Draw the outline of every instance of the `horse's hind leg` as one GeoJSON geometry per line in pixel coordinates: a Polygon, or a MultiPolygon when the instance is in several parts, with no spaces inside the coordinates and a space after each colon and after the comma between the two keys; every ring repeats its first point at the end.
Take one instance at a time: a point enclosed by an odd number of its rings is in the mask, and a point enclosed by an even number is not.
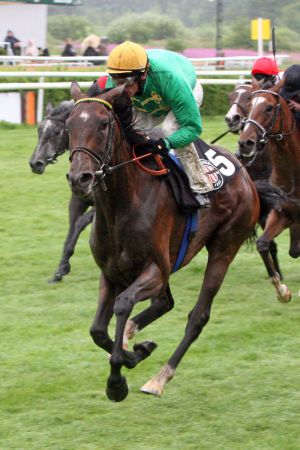
{"type": "Polygon", "coordinates": [[[64,244],[62,256],[57,269],[53,277],[50,282],[54,283],[62,280],[63,276],[67,275],[70,270],[70,265],[69,260],[73,253],[74,253],[74,249],[80,233],[91,221],[93,215],[92,211],[88,212],[86,216],[83,215],[89,207],[89,203],[78,198],[72,194],[69,204],[69,228],[67,236],[64,244]],[[80,220],[82,216],[84,219],[80,220]]]}
{"type": "Polygon", "coordinates": [[[290,226],[290,247],[289,252],[290,256],[294,258],[298,258],[300,255],[300,225],[299,223],[295,223],[290,226]]]}
{"type": "Polygon", "coordinates": [[[166,290],[161,296],[155,297],[151,299],[151,305],[146,309],[131,319],[126,322],[123,340],[124,349],[128,344],[128,340],[132,339],[137,333],[139,331],[144,328],[157,319],[171,310],[174,306],[174,301],[168,283],[166,290]]]}
{"type": "Polygon", "coordinates": [[[232,249],[230,257],[223,255],[222,258],[219,254],[214,258],[210,252],[203,282],[198,300],[195,306],[189,314],[184,336],[181,342],[167,363],[162,368],[159,373],[144,385],[141,389],[142,392],[149,393],[160,396],[163,392],[165,384],[173,377],[176,368],[192,343],[196,340],[209,319],[211,307],[213,300],[223,282],[226,273],[230,264],[238,249],[234,253],[232,249]]]}

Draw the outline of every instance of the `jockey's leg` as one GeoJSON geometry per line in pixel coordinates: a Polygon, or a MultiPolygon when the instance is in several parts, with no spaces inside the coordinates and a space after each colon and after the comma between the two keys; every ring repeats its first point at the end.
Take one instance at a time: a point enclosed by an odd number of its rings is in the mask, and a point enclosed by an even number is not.
{"type": "MultiPolygon", "coordinates": [[[[202,195],[213,190],[212,184],[209,178],[206,174],[204,167],[200,159],[193,143],[192,143],[185,147],[175,150],[175,154],[181,162],[184,169],[189,179],[191,187],[195,194],[197,199],[202,207],[209,206],[209,200],[202,195]]],[[[162,130],[165,137],[168,137],[180,128],[180,126],[172,112],[169,112],[165,118],[162,125],[162,130]]],[[[203,92],[201,84],[198,81],[193,92],[196,101],[200,109],[203,96],[203,92]]]]}

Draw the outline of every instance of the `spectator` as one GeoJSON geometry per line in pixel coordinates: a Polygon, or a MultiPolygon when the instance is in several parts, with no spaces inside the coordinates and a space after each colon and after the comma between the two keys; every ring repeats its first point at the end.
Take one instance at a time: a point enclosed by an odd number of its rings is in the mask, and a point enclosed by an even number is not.
{"type": "Polygon", "coordinates": [[[50,56],[50,53],[48,48],[44,48],[44,49],[39,47],[38,49],[39,51],[39,56],[44,56],[46,57],[50,56]]]}
{"type": "MultiPolygon", "coordinates": [[[[84,40],[81,45],[82,51],[82,55],[85,56],[100,56],[99,48],[100,44],[100,37],[95,35],[91,35],[84,39],[84,40]]],[[[100,65],[101,61],[99,61],[91,60],[90,62],[95,65],[100,65]]]]}
{"type": "Polygon", "coordinates": [[[20,55],[20,49],[21,45],[20,40],[15,37],[13,32],[10,30],[8,30],[7,33],[6,38],[5,36],[4,42],[10,44],[10,47],[14,55],[20,55]]]}
{"type": "Polygon", "coordinates": [[[29,40],[24,52],[24,55],[27,56],[37,56],[39,55],[39,51],[37,47],[35,46],[33,41],[31,40],[29,40]]]}
{"type": "MultiPolygon", "coordinates": [[[[108,43],[107,38],[103,37],[100,42],[100,43],[97,48],[100,57],[101,56],[106,56],[108,55],[107,46],[108,43]]],[[[104,65],[106,61],[102,60],[100,62],[99,60],[99,65],[104,65]]]]}
{"type": "Polygon", "coordinates": [[[61,56],[69,57],[76,56],[76,52],[73,46],[72,41],[70,38],[66,38],[64,42],[65,42],[65,46],[64,48],[61,56]]]}

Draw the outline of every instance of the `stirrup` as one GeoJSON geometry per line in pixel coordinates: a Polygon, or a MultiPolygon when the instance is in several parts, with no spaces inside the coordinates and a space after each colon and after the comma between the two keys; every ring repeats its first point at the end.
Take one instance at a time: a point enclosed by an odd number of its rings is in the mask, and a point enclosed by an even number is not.
{"type": "Polygon", "coordinates": [[[203,193],[196,192],[194,191],[193,193],[195,198],[197,201],[200,208],[206,208],[210,207],[210,200],[207,194],[203,193]]]}

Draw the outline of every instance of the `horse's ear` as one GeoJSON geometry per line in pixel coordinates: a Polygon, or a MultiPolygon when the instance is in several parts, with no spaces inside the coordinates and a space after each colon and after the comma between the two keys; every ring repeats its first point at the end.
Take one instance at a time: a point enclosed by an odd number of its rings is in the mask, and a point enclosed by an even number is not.
{"type": "Polygon", "coordinates": [[[54,108],[51,102],[48,102],[46,108],[46,115],[50,115],[52,111],[54,108]]]}
{"type": "Polygon", "coordinates": [[[125,97],[129,98],[128,94],[125,91],[125,85],[121,85],[111,90],[105,94],[105,99],[113,105],[114,105],[114,103],[118,101],[120,98],[125,96],[125,97]]]}
{"type": "Polygon", "coordinates": [[[282,78],[280,81],[273,86],[272,90],[277,93],[278,93],[281,88],[283,87],[284,81],[282,78]]]}
{"type": "Polygon", "coordinates": [[[254,91],[259,90],[261,89],[260,85],[254,77],[252,77],[252,83],[253,89],[254,91]]]}
{"type": "Polygon", "coordinates": [[[85,96],[81,91],[79,84],[75,81],[73,81],[71,85],[71,94],[72,98],[76,101],[80,99],[81,98],[85,97],[85,96]]]}

